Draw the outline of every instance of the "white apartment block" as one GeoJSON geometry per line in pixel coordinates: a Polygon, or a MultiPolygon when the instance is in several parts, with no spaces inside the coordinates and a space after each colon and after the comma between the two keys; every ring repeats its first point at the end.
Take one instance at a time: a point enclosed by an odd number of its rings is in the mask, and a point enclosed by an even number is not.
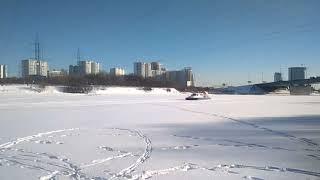
{"type": "Polygon", "coordinates": [[[8,76],[8,70],[7,65],[0,65],[0,79],[7,78],[8,76]]]}
{"type": "Polygon", "coordinates": [[[122,68],[111,68],[110,71],[110,75],[113,76],[124,76],[125,74],[125,70],[122,68]]]}
{"type": "Polygon", "coordinates": [[[173,71],[167,71],[166,74],[166,79],[169,81],[176,83],[178,86],[183,87],[188,87],[193,86],[195,85],[194,76],[191,68],[189,67],[187,67],[181,70],[173,71]]]}
{"type": "Polygon", "coordinates": [[[77,65],[70,65],[69,68],[69,74],[75,76],[82,76],[92,74],[98,74],[100,71],[100,64],[96,62],[92,61],[79,61],[77,65]]]}
{"type": "Polygon", "coordinates": [[[100,71],[100,64],[96,62],[91,61],[91,74],[98,74],[100,71]]]}
{"type": "Polygon", "coordinates": [[[25,59],[27,60],[22,60],[21,65],[21,72],[22,77],[35,76],[42,76],[47,77],[48,75],[48,69],[49,71],[48,63],[45,61],[38,60],[32,59],[25,59]]]}
{"type": "Polygon", "coordinates": [[[135,62],[134,65],[134,75],[139,76],[145,78],[155,77],[160,76],[166,72],[161,70],[161,64],[158,62],[144,63],[146,62],[135,62]]]}
{"type": "Polygon", "coordinates": [[[147,78],[152,77],[152,72],[151,63],[145,63],[145,78],[147,78]]]}
{"type": "Polygon", "coordinates": [[[48,75],[48,70],[49,72],[48,66],[48,62],[44,61],[37,61],[37,65],[36,67],[37,71],[37,75],[42,76],[43,76],[47,77],[48,75]]]}
{"type": "Polygon", "coordinates": [[[91,65],[91,61],[80,61],[78,62],[79,70],[80,75],[84,75],[91,74],[91,69],[92,71],[91,65]]]}
{"type": "Polygon", "coordinates": [[[146,65],[145,64],[147,63],[141,62],[134,62],[134,75],[139,76],[144,78],[146,77],[146,73],[145,69],[146,65]]]}

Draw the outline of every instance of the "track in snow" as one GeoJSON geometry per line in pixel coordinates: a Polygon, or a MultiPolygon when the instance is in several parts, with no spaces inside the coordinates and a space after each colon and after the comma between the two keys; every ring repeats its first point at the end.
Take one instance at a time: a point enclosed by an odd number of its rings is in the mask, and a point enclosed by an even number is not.
{"type": "MultiPolygon", "coordinates": [[[[106,158],[93,160],[89,163],[85,163],[81,165],[77,165],[70,159],[63,155],[57,155],[44,152],[36,152],[28,151],[22,147],[25,145],[32,143],[38,143],[46,145],[51,144],[60,145],[64,144],[62,142],[56,143],[52,143],[52,141],[46,140],[49,137],[57,136],[66,138],[69,135],[62,134],[60,133],[73,132],[77,131],[77,134],[81,134],[81,132],[87,129],[72,128],[46,132],[20,138],[14,140],[0,145],[0,168],[2,167],[11,166],[26,169],[40,171],[40,174],[48,174],[39,176],[39,179],[43,180],[47,180],[62,176],[72,179],[105,179],[126,178],[130,178],[132,172],[149,158],[152,150],[151,141],[148,137],[139,131],[135,130],[115,128],[109,129],[98,129],[104,131],[116,131],[116,134],[111,133],[110,135],[118,135],[125,132],[126,135],[136,137],[143,140],[146,146],[143,154],[139,156],[136,162],[118,172],[109,172],[110,177],[94,177],[85,173],[84,170],[95,166],[100,166],[104,167],[105,163],[116,159],[120,159],[137,156],[136,153],[120,150],[114,151],[114,148],[102,146],[100,147],[110,151],[109,153],[115,153],[115,155],[106,158]],[[15,148],[18,144],[20,148],[15,148]]],[[[122,144],[126,142],[118,142],[122,144]]]]}
{"type": "MultiPolygon", "coordinates": [[[[250,169],[258,171],[280,172],[285,173],[292,173],[311,176],[319,178],[320,174],[319,172],[310,171],[301,169],[287,167],[283,167],[269,166],[262,167],[251,165],[220,165],[213,167],[208,168],[192,163],[185,163],[182,165],[173,167],[165,169],[157,170],[146,171],[141,173],[134,176],[141,179],[147,179],[153,176],[163,175],[172,173],[176,171],[181,171],[183,172],[191,170],[199,170],[215,171],[223,169],[250,169]]],[[[178,109],[182,111],[188,112],[227,119],[232,121],[252,127],[256,129],[268,132],[278,136],[284,137],[307,146],[307,147],[303,149],[305,155],[316,160],[320,160],[320,155],[310,153],[320,153],[320,145],[310,139],[297,137],[290,134],[264,127],[257,124],[242,120],[237,119],[223,115],[192,110],[183,107],[171,106],[172,105],[154,104],[152,102],[152,105],[169,107],[178,109]]],[[[259,144],[236,141],[227,139],[223,139],[223,143],[219,143],[213,144],[219,146],[246,147],[258,148],[285,151],[299,151],[295,149],[291,149],[275,146],[270,146],[259,144]]],[[[174,137],[186,138],[192,140],[218,141],[209,137],[183,136],[174,134],[174,137]]],[[[260,180],[261,178],[246,175],[242,177],[246,179],[251,179],[260,180]]],[[[186,148],[180,148],[184,150],[195,147],[198,147],[198,145],[182,146],[186,148]]],[[[163,148],[161,149],[167,150],[171,150],[176,148],[180,146],[171,147],[163,148]]],[[[225,172],[233,174],[240,174],[240,172],[235,172],[227,170],[225,172]]]]}
{"type": "Polygon", "coordinates": [[[254,123],[243,120],[237,119],[223,115],[215,113],[211,113],[198,111],[189,109],[182,107],[174,106],[170,105],[156,104],[153,103],[152,105],[161,106],[178,109],[182,111],[189,112],[197,114],[201,114],[203,115],[215,117],[231,120],[231,121],[246,125],[254,128],[255,129],[256,129],[268,132],[273,134],[276,135],[287,138],[294,141],[301,143],[308,146],[314,150],[315,151],[320,151],[320,146],[318,143],[314,142],[310,139],[306,138],[300,138],[290,134],[279,131],[273,130],[269,128],[264,127],[254,123]]]}
{"type": "MultiPolygon", "coordinates": [[[[261,167],[261,166],[244,165],[238,164],[230,164],[232,165],[221,164],[211,167],[207,167],[192,163],[183,163],[185,164],[164,169],[156,170],[151,170],[145,171],[139,174],[134,175],[132,179],[147,179],[151,178],[155,176],[166,175],[176,172],[185,172],[195,170],[199,170],[208,171],[213,173],[220,172],[228,174],[232,174],[241,175],[241,173],[236,171],[238,170],[245,169],[249,169],[257,171],[263,171],[275,173],[291,173],[303,175],[307,175],[319,178],[320,177],[320,173],[316,172],[308,171],[299,169],[282,167],[268,166],[261,167]]],[[[241,177],[250,179],[262,179],[262,178],[250,176],[248,175],[244,175],[241,177]]]]}

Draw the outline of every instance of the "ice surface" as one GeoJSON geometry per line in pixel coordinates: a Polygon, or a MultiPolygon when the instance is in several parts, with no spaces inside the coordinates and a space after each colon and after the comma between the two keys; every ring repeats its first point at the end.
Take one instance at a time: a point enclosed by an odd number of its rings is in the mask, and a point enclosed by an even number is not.
{"type": "Polygon", "coordinates": [[[48,87],[44,90],[39,91],[36,86],[32,88],[22,85],[0,86],[0,180],[23,179],[256,179],[305,179],[316,180],[320,178],[320,96],[294,96],[266,95],[262,96],[212,95],[212,99],[207,101],[185,101],[186,94],[161,88],[156,88],[149,92],[134,87],[130,88],[118,87],[98,88],[88,94],[71,94],[61,93],[57,87],[48,87]]]}

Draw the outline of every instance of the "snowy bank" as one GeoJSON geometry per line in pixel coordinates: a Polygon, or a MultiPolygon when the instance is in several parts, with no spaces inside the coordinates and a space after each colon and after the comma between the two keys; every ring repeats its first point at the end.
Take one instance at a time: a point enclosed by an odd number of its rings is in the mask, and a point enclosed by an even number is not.
{"type": "MultiPolygon", "coordinates": [[[[116,87],[110,86],[112,87],[104,86],[90,86],[90,91],[86,94],[93,95],[110,95],[114,94],[125,95],[145,95],[149,94],[154,95],[178,95],[181,93],[180,92],[173,88],[154,88],[132,87],[116,87]]],[[[36,85],[6,85],[4,86],[0,86],[0,94],[61,94],[63,93],[68,94],[65,90],[66,86],[46,86],[44,87],[36,85]]]]}

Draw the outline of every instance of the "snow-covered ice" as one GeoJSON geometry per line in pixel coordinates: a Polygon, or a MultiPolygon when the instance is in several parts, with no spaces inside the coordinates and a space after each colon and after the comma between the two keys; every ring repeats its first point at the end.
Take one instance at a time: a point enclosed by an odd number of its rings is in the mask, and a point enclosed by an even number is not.
{"type": "Polygon", "coordinates": [[[305,179],[316,180],[320,179],[320,96],[299,96],[261,95],[257,96],[243,95],[212,95],[212,100],[202,101],[185,101],[186,94],[180,93],[172,89],[156,88],[149,92],[136,88],[113,87],[99,88],[88,94],[71,94],[61,93],[57,87],[49,87],[40,92],[36,87],[32,88],[22,85],[0,86],[0,180],[23,179],[178,179],[305,179]]]}

